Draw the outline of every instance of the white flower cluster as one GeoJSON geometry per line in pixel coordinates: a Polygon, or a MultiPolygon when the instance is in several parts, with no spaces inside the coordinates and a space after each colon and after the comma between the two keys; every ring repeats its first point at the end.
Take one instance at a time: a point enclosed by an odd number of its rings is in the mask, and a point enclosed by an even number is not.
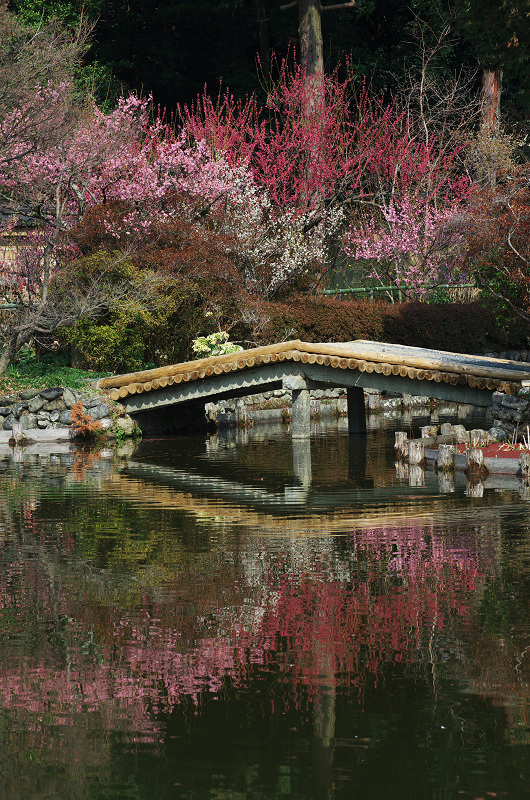
{"type": "Polygon", "coordinates": [[[266,190],[247,185],[240,191],[231,193],[226,210],[218,224],[220,231],[227,236],[227,253],[237,264],[247,290],[269,299],[305,275],[312,275],[316,278],[323,270],[327,261],[329,245],[340,229],[343,219],[343,211],[337,207],[321,210],[317,221],[292,208],[274,206],[266,190]]]}
{"type": "Polygon", "coordinates": [[[229,341],[229,334],[225,331],[221,331],[210,334],[206,336],[198,337],[192,342],[192,351],[200,358],[205,358],[210,356],[223,355],[240,351],[244,348],[234,343],[229,341]]]}

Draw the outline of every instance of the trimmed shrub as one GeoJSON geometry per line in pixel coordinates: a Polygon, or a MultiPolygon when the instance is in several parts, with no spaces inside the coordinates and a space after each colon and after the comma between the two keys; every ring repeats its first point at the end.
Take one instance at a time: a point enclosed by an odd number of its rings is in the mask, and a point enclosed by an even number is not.
{"type": "Polygon", "coordinates": [[[366,339],[461,352],[478,353],[528,347],[528,331],[525,325],[514,319],[508,328],[498,322],[493,311],[480,302],[439,304],[412,303],[390,304],[385,302],[362,300],[340,300],[335,298],[297,296],[288,303],[266,303],[266,310],[270,320],[265,339],[270,342],[293,338],[316,342],[343,342],[358,339],[366,339]]]}
{"type": "Polygon", "coordinates": [[[79,362],[88,369],[99,371],[122,372],[139,370],[149,364],[160,365],[186,360],[190,352],[191,342],[202,326],[204,298],[196,283],[171,276],[155,276],[123,259],[116,259],[109,254],[99,252],[79,261],[71,267],[68,283],[89,284],[100,274],[109,288],[107,302],[101,302],[96,312],[82,319],[63,331],[63,335],[70,344],[79,362]],[[119,292],[113,291],[116,286],[121,287],[119,292]]]}

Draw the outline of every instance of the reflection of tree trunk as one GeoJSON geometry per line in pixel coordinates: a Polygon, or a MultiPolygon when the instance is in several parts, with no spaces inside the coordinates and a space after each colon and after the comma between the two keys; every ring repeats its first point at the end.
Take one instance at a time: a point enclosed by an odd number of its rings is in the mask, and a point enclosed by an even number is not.
{"type": "Polygon", "coordinates": [[[500,105],[502,86],[502,72],[499,68],[495,70],[484,70],[482,81],[482,122],[481,127],[483,132],[490,135],[498,130],[500,119],[500,105]]]}
{"type": "MultiPolygon", "coordinates": [[[[332,770],[334,754],[335,731],[336,679],[332,667],[334,659],[332,646],[329,652],[322,653],[317,657],[320,662],[321,671],[320,676],[320,685],[316,687],[313,705],[313,719],[312,800],[329,800],[332,796],[332,770]]],[[[324,644],[320,642],[320,647],[324,644]]]]}
{"type": "Polygon", "coordinates": [[[270,63],[270,49],[268,23],[268,19],[265,6],[265,0],[255,0],[255,4],[258,24],[259,42],[259,51],[262,69],[267,74],[269,73],[270,63]]]}
{"type": "Polygon", "coordinates": [[[320,615],[325,613],[321,606],[323,600],[319,598],[316,603],[315,614],[315,632],[312,648],[313,667],[317,680],[313,705],[312,779],[312,800],[329,800],[332,796],[332,770],[334,754],[335,734],[336,679],[335,670],[335,652],[334,641],[327,636],[323,636],[322,622],[320,615]]]}

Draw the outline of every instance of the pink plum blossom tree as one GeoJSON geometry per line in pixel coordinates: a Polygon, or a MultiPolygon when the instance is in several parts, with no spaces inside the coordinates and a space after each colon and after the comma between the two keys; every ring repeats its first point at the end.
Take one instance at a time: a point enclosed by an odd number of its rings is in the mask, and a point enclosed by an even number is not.
{"type": "Polygon", "coordinates": [[[406,195],[394,198],[380,208],[380,214],[372,213],[358,223],[353,222],[345,237],[344,251],[354,259],[369,262],[366,271],[367,277],[377,280],[381,285],[390,284],[412,297],[424,295],[427,287],[442,283],[457,283],[463,276],[457,266],[459,247],[464,242],[464,232],[461,223],[463,197],[454,198],[440,208],[433,202],[406,195]]]}

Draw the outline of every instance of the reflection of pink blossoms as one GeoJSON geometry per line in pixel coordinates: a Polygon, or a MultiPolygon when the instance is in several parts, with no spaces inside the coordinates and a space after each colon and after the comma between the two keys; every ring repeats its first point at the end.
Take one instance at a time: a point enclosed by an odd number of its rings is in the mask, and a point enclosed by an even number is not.
{"type": "Polygon", "coordinates": [[[432,646],[432,636],[471,616],[477,586],[490,562],[482,563],[484,547],[472,533],[461,532],[455,541],[438,529],[407,527],[356,531],[344,557],[333,549],[304,551],[309,558],[303,566],[296,563],[296,547],[286,563],[285,554],[263,549],[258,556],[264,572],[254,586],[250,578],[245,603],[239,593],[228,598],[225,587],[217,597],[209,595],[205,607],[198,606],[196,619],[182,613],[167,590],[168,603],[148,601],[149,611],[124,612],[110,606],[103,613],[99,604],[74,599],[61,586],[56,569],[53,594],[48,586],[47,567],[40,568],[38,558],[5,569],[0,578],[0,612],[16,622],[21,639],[27,634],[40,645],[21,658],[19,649],[0,652],[0,704],[28,717],[27,727],[40,736],[42,715],[55,725],[74,725],[75,716],[96,711],[104,716],[107,728],[129,731],[132,737],[155,742],[163,735],[157,714],[167,713],[186,697],[198,705],[201,695],[218,696],[228,677],[234,687],[245,688],[248,678],[277,659],[281,661],[283,681],[297,695],[303,686],[311,697],[323,681],[355,687],[361,699],[367,680],[377,684],[385,663],[417,663],[432,646]],[[43,632],[43,618],[52,632],[51,638],[43,632]]]}

